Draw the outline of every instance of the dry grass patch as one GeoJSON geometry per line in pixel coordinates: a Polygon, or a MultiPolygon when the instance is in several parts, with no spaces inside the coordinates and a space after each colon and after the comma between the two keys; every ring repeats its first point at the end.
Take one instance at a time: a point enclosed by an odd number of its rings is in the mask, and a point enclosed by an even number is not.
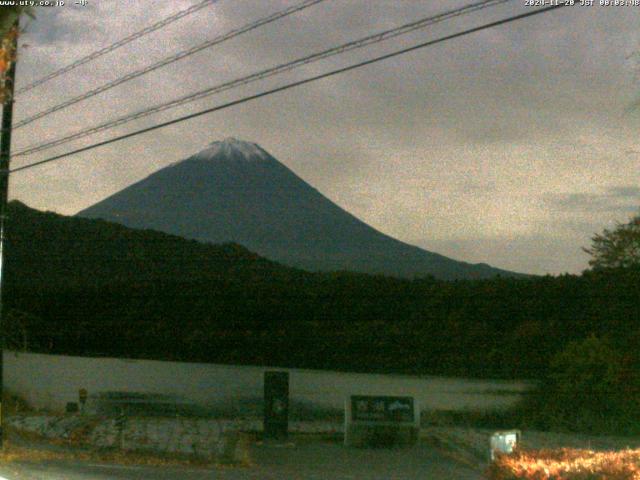
{"type": "Polygon", "coordinates": [[[488,479],[495,480],[597,480],[601,479],[614,480],[640,480],[640,449],[603,452],[565,448],[554,450],[517,451],[510,455],[499,455],[487,470],[488,479]]]}
{"type": "Polygon", "coordinates": [[[52,449],[44,445],[27,447],[10,444],[6,444],[4,449],[0,453],[0,462],[6,463],[17,462],[44,462],[67,461],[80,461],[110,463],[125,465],[172,466],[178,465],[193,466],[210,466],[216,463],[210,460],[174,455],[165,455],[161,456],[145,453],[125,451],[79,450],[75,449],[63,450],[58,448],[52,449]]]}

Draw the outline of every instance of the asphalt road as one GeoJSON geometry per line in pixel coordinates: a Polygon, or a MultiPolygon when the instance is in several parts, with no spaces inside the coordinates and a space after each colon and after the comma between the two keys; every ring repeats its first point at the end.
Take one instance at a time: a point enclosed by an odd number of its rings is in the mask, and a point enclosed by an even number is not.
{"type": "Polygon", "coordinates": [[[162,467],[124,466],[74,462],[16,463],[0,466],[0,476],[8,480],[182,480],[248,480],[259,479],[270,480],[319,479],[342,480],[417,480],[421,479],[478,480],[482,478],[480,473],[457,464],[425,445],[406,450],[362,449],[346,448],[337,443],[317,443],[301,445],[257,445],[252,448],[253,465],[248,467],[220,467],[204,469],[181,467],[162,467]]]}

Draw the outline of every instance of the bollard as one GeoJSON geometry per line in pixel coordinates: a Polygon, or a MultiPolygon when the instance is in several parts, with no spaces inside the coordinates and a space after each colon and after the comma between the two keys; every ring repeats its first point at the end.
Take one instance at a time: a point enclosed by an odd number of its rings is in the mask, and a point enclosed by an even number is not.
{"type": "Polygon", "coordinates": [[[115,426],[118,433],[120,449],[123,450],[125,449],[125,431],[127,423],[127,418],[126,414],[125,409],[121,407],[118,414],[115,419],[115,426]]]}
{"type": "Polygon", "coordinates": [[[87,389],[81,388],[78,392],[79,403],[80,407],[80,413],[84,414],[85,412],[85,407],[88,395],[87,389]]]}

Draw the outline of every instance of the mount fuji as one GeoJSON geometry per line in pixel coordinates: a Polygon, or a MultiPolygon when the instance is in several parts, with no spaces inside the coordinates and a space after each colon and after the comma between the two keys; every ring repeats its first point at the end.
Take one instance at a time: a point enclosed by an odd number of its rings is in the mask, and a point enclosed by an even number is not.
{"type": "Polygon", "coordinates": [[[78,213],[82,217],[103,219],[139,229],[152,229],[196,240],[213,243],[236,242],[261,255],[284,264],[313,271],[345,270],[410,278],[432,275],[440,279],[486,278],[498,275],[513,276],[518,274],[494,268],[484,264],[471,264],[451,259],[399,241],[374,229],[335,204],[256,144],[230,138],[212,143],[205,149],[187,159],[164,168],[78,213]]]}

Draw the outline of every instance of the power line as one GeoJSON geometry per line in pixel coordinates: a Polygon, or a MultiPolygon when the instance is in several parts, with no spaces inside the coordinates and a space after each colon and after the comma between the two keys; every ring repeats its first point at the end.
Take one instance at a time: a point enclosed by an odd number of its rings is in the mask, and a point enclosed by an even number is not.
{"type": "Polygon", "coordinates": [[[149,127],[116,137],[68,152],[12,169],[11,173],[25,170],[116,142],[204,115],[225,109],[309,83],[349,71],[440,43],[480,31],[544,13],[567,6],[567,4],[558,4],[503,19],[425,42],[387,54],[308,78],[265,91],[181,117],[149,127]]]}
{"type": "Polygon", "coordinates": [[[17,129],[44,117],[118,86],[122,84],[192,55],[205,49],[219,44],[245,33],[310,7],[326,0],[306,0],[301,3],[285,9],[222,35],[168,57],[141,69],[130,73],[82,94],[67,100],[61,103],[37,113],[16,123],[12,128],[17,129]]]}
{"type": "Polygon", "coordinates": [[[70,64],[43,77],[17,90],[16,94],[21,94],[30,90],[72,70],[131,42],[152,32],[162,28],[180,19],[204,8],[218,1],[219,0],[204,0],[199,3],[157,22],[114,43],[77,60],[70,64]]]}
{"type": "Polygon", "coordinates": [[[399,36],[451,18],[507,2],[513,0],[485,0],[433,16],[426,17],[410,23],[336,46],[331,48],[230,81],[142,110],[50,141],[28,147],[14,154],[14,156],[24,156],[52,148],[80,138],[113,128],[147,116],[173,108],[234,88],[267,78],[324,59],[353,50],[361,48],[399,36]]]}

